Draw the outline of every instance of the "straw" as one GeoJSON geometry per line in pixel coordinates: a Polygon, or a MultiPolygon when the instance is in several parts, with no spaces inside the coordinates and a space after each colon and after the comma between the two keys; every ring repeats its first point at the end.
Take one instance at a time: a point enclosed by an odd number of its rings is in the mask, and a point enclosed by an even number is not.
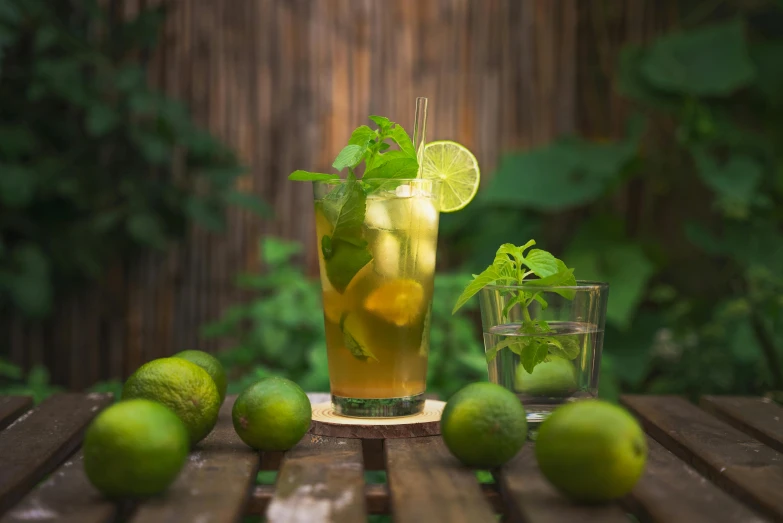
{"type": "Polygon", "coordinates": [[[427,97],[416,97],[415,116],[413,138],[413,143],[417,156],[419,167],[417,177],[421,178],[422,169],[426,127],[427,113],[427,97]]]}

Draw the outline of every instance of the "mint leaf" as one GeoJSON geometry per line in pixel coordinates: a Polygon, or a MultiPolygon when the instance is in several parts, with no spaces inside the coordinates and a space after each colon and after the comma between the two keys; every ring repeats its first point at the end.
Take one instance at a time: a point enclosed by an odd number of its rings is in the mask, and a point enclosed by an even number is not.
{"type": "Polygon", "coordinates": [[[544,338],[548,346],[549,353],[564,358],[571,360],[575,359],[580,354],[581,350],[578,341],[578,337],[575,335],[570,335],[557,338],[553,337],[544,338]]]}
{"type": "Polygon", "coordinates": [[[370,141],[377,137],[377,132],[373,130],[369,127],[365,125],[362,125],[354,130],[349,140],[348,145],[357,145],[366,149],[369,145],[370,141]]]}
{"type": "Polygon", "coordinates": [[[344,240],[332,237],[331,242],[331,256],[325,260],[326,273],[330,283],[339,293],[343,293],[348,285],[359,271],[372,260],[372,256],[367,247],[366,241],[362,240],[357,241],[358,245],[344,240]]]}
{"type": "Polygon", "coordinates": [[[379,361],[370,350],[359,342],[354,337],[344,326],[347,315],[341,319],[340,327],[343,332],[344,338],[344,343],[346,347],[357,360],[366,361],[370,358],[379,361]]]}
{"type": "Polygon", "coordinates": [[[366,206],[366,195],[360,183],[356,179],[353,174],[349,174],[347,181],[324,198],[323,205],[324,214],[333,226],[332,237],[326,236],[321,240],[321,249],[324,254],[327,277],[338,292],[342,293],[356,274],[372,260],[372,256],[363,237],[362,228],[365,216],[366,206]],[[325,257],[328,252],[330,257],[325,257]]]}
{"type": "MultiPolygon", "coordinates": [[[[544,286],[563,287],[576,286],[576,280],[573,274],[574,269],[569,269],[562,260],[556,259],[558,272],[549,276],[535,280],[529,280],[525,282],[525,286],[544,287],[544,286]]],[[[567,299],[573,299],[575,295],[575,291],[568,289],[553,289],[552,291],[567,299]]]]}
{"type": "Polygon", "coordinates": [[[525,257],[522,263],[535,273],[534,274],[540,278],[544,278],[557,273],[558,269],[557,259],[551,253],[538,249],[532,249],[525,257]]]}
{"type": "Polygon", "coordinates": [[[327,235],[324,235],[321,240],[321,248],[323,256],[325,260],[329,260],[332,256],[333,253],[331,237],[327,235]]]}
{"type": "Polygon", "coordinates": [[[403,127],[398,124],[389,130],[388,135],[399,147],[401,151],[410,157],[416,159],[416,153],[411,139],[403,127]]]}
{"type": "Polygon", "coordinates": [[[339,175],[333,174],[315,173],[302,170],[297,170],[289,175],[288,179],[294,181],[322,181],[335,180],[339,179],[339,175]]]}
{"type": "Polygon", "coordinates": [[[359,164],[362,160],[367,149],[367,145],[362,146],[353,144],[349,144],[342,149],[331,166],[340,171],[347,167],[352,168],[359,164]]]}
{"type": "Polygon", "coordinates": [[[364,221],[366,208],[366,195],[360,183],[350,174],[348,180],[337,190],[329,194],[324,200],[324,212],[333,225],[332,240],[343,239],[356,245],[356,240],[362,240],[362,226],[364,221]]]}
{"type": "Polygon", "coordinates": [[[458,298],[451,314],[453,314],[460,308],[474,295],[487,285],[493,284],[499,281],[508,281],[508,277],[504,276],[499,267],[491,266],[478,275],[474,276],[474,278],[458,298]]]}
{"type": "MultiPolygon", "coordinates": [[[[532,373],[535,366],[544,361],[548,354],[548,348],[547,344],[542,342],[541,338],[531,338],[529,343],[527,343],[524,347],[520,354],[520,361],[524,368],[528,373],[532,373]]],[[[513,350],[513,346],[508,348],[513,350]]]]}
{"type": "Polygon", "coordinates": [[[368,117],[372,121],[378,126],[382,134],[386,134],[389,130],[392,124],[392,122],[387,118],[382,116],[372,115],[368,117]]]}
{"type": "Polygon", "coordinates": [[[416,158],[410,157],[402,151],[391,151],[378,156],[370,169],[365,172],[363,179],[376,179],[380,178],[389,179],[393,179],[416,178],[418,171],[418,163],[416,158]]]}

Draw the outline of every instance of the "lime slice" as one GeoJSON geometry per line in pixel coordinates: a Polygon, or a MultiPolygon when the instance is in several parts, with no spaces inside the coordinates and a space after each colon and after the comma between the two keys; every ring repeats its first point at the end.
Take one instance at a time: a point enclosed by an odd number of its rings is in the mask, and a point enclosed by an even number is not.
{"type": "Polygon", "coordinates": [[[422,178],[441,181],[439,200],[439,211],[446,213],[461,210],[472,201],[478,190],[480,178],[480,171],[476,158],[467,148],[460,144],[452,141],[435,141],[425,145],[422,172],[422,178]]]}

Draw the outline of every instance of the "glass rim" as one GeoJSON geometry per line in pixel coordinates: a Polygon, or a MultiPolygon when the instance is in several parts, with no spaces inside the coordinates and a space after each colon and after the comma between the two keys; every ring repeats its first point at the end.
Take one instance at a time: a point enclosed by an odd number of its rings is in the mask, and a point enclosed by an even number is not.
{"type": "Polygon", "coordinates": [[[485,286],[480,290],[492,290],[511,289],[516,290],[521,289],[550,290],[605,290],[609,288],[609,284],[610,283],[592,280],[577,280],[575,285],[556,285],[530,286],[514,284],[490,284],[485,286]]]}
{"type": "MultiPolygon", "coordinates": [[[[407,183],[416,182],[420,183],[424,182],[434,184],[441,183],[440,180],[420,178],[373,178],[369,180],[365,180],[362,178],[358,178],[357,181],[365,181],[365,183],[383,183],[394,182],[407,183]]],[[[333,185],[337,185],[347,183],[348,179],[340,178],[341,179],[321,180],[314,180],[312,184],[333,185]]]]}

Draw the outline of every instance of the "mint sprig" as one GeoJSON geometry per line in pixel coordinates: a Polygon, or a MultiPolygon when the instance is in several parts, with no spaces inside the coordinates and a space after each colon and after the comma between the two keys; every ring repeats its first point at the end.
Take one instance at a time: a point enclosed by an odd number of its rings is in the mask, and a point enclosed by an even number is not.
{"type": "MultiPolygon", "coordinates": [[[[486,351],[487,362],[492,362],[500,350],[507,349],[519,355],[521,363],[527,372],[531,373],[534,367],[545,360],[550,354],[570,359],[576,358],[580,350],[576,336],[557,337],[545,335],[552,330],[546,321],[532,318],[528,308],[536,301],[543,310],[549,305],[539,288],[547,286],[575,286],[576,282],[572,268],[568,268],[565,263],[548,252],[540,249],[527,250],[536,244],[535,240],[531,240],[521,246],[506,244],[501,245],[492,264],[474,278],[458,298],[453,309],[454,314],[473,296],[488,285],[505,285],[510,287],[503,292],[510,296],[501,312],[502,320],[507,322],[509,313],[513,307],[518,305],[522,308],[523,320],[517,332],[528,336],[508,337],[486,351]]],[[[571,289],[553,289],[552,291],[568,299],[573,299],[575,292],[571,289]]]]}
{"type": "MultiPolygon", "coordinates": [[[[383,184],[367,184],[363,180],[374,180],[416,178],[418,171],[418,163],[412,141],[403,127],[383,116],[369,116],[379,129],[373,129],[366,125],[359,126],[352,133],[348,143],[338,154],[332,165],[337,171],[347,171],[346,182],[337,186],[324,199],[321,208],[333,228],[332,233],[319,238],[319,247],[324,256],[327,275],[334,288],[342,293],[359,270],[373,259],[363,235],[363,224],[365,216],[367,193],[382,188],[383,184]],[[357,171],[364,162],[364,175],[358,180],[357,171]],[[399,149],[389,150],[392,144],[396,144],[399,149]]],[[[324,181],[341,180],[340,175],[297,170],[289,175],[289,180],[300,181],[324,181]]]]}

